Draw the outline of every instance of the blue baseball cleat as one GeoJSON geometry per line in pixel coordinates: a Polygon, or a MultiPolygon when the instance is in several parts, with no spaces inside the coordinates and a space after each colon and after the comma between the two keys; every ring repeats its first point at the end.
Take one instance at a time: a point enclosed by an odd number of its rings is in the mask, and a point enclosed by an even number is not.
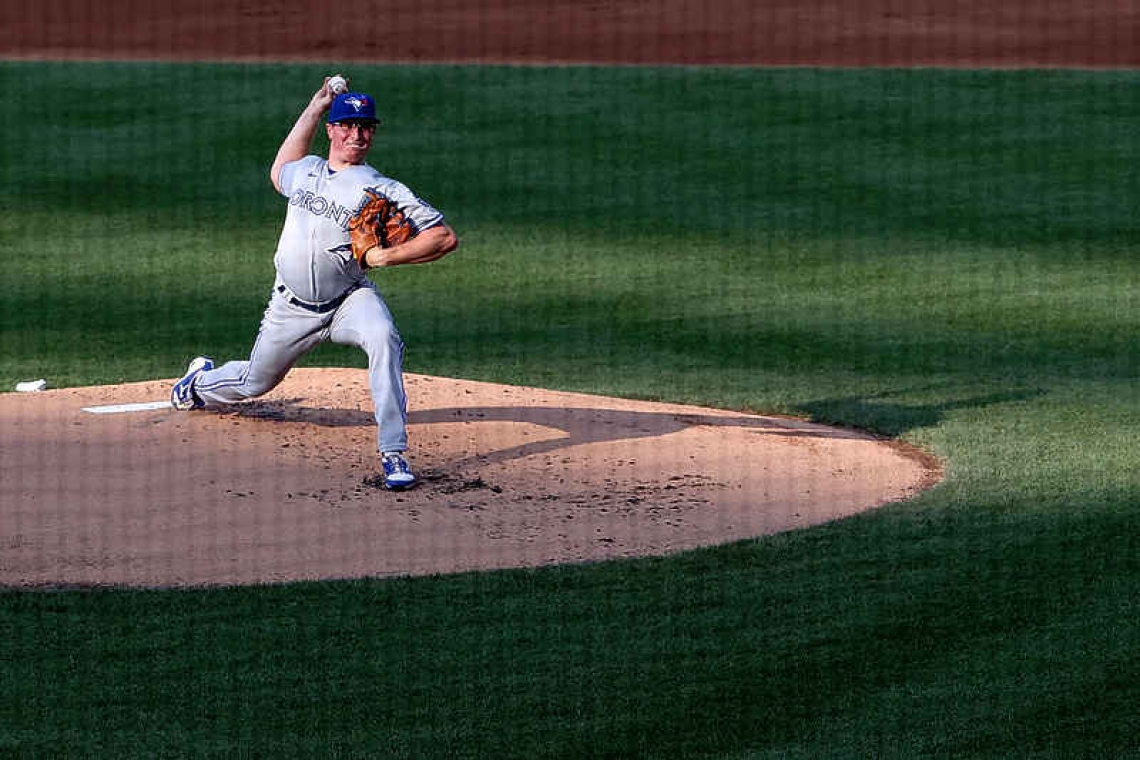
{"type": "Polygon", "coordinates": [[[390,452],[383,455],[382,460],[384,475],[384,486],[391,490],[401,490],[409,488],[416,483],[416,477],[410,470],[409,465],[401,454],[397,452],[390,452]]]}
{"type": "Polygon", "coordinates": [[[204,404],[193,391],[193,384],[201,372],[214,369],[214,362],[210,357],[200,356],[191,361],[185,374],[174,385],[171,392],[171,406],[180,411],[189,411],[195,409],[202,408],[204,404]]]}

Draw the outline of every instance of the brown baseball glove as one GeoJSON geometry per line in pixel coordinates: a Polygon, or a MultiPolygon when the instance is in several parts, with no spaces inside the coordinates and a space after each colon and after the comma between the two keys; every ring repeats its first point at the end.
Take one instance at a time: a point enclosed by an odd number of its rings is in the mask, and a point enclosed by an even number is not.
{"type": "Polygon", "coordinates": [[[361,266],[367,268],[364,258],[368,250],[374,247],[388,248],[402,243],[414,236],[414,229],[404,213],[397,209],[393,201],[368,187],[365,191],[368,199],[357,215],[350,220],[349,225],[352,253],[361,266]]]}

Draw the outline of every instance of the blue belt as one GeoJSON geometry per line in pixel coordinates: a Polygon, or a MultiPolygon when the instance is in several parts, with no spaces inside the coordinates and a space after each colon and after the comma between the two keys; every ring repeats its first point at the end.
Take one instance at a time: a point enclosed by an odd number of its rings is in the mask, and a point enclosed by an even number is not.
{"type": "Polygon", "coordinates": [[[316,313],[326,313],[339,307],[359,286],[355,285],[351,287],[339,296],[329,301],[321,303],[309,303],[301,300],[292,295],[284,285],[278,285],[276,289],[280,293],[284,295],[289,303],[303,309],[316,313]]]}

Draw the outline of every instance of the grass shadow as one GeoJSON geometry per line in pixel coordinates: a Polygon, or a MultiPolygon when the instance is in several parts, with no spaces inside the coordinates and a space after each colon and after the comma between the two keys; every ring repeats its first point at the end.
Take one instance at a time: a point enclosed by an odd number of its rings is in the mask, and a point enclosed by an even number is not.
{"type": "Polygon", "coordinates": [[[941,423],[948,412],[966,409],[979,409],[995,405],[1028,401],[1041,397],[1048,391],[1040,388],[1013,389],[928,403],[894,401],[890,399],[909,393],[934,390],[934,386],[898,391],[888,391],[865,396],[856,395],[816,400],[798,405],[796,410],[807,415],[811,420],[822,423],[849,425],[878,434],[894,438],[916,429],[933,427],[941,423]]]}

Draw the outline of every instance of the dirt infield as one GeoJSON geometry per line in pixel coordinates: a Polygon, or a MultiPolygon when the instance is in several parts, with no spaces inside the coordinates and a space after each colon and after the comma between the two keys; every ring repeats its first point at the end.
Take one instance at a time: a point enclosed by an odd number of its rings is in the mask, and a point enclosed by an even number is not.
{"type": "MultiPolygon", "coordinates": [[[[811,525],[910,496],[938,480],[937,464],[889,442],[797,421],[409,375],[410,430],[421,487],[398,495],[375,485],[374,430],[363,372],[346,370],[297,370],[269,397],[226,414],[177,414],[168,408],[95,415],[83,407],[164,400],[170,381],[0,396],[0,541],[0,585],[205,585],[464,571],[660,554],[811,525]]],[[[509,0],[400,4],[346,0],[335,5],[309,0],[265,4],[246,0],[191,0],[170,4],[76,0],[8,0],[0,6],[0,59],[314,60],[338,61],[898,66],[1043,66],[1132,67],[1140,64],[1140,7],[1109,0],[990,3],[979,0],[861,1],[627,0],[620,2],[509,0]]]]}
{"type": "Polygon", "coordinates": [[[248,0],[187,0],[171,4],[125,0],[109,3],[86,0],[7,0],[0,4],[0,57],[368,61],[561,62],[882,66],[1054,66],[1131,67],[1140,64],[1140,4],[1110,0],[1022,0],[1013,3],[984,0],[762,0],[557,0],[481,0],[474,2],[435,0],[401,3],[367,0],[282,0],[273,4],[248,0]]]}
{"type": "Polygon", "coordinates": [[[207,585],[449,572],[655,555],[811,525],[909,496],[937,479],[929,460],[861,434],[781,418],[409,375],[409,431],[423,485],[399,494],[380,488],[365,370],[296,369],[272,394],[226,413],[179,413],[167,408],[105,413],[107,408],[167,399],[170,381],[0,395],[0,415],[5,432],[0,444],[0,534],[3,539],[0,585],[207,585]]]}

